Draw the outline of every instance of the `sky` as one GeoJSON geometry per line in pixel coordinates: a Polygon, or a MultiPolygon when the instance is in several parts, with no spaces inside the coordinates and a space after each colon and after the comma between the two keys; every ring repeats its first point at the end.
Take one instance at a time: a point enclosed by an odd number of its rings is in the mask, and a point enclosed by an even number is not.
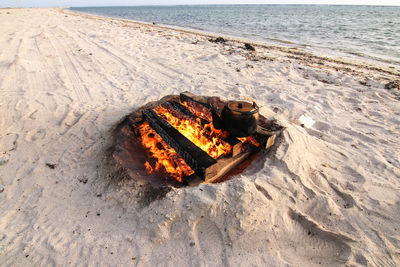
{"type": "Polygon", "coordinates": [[[350,4],[355,5],[393,5],[400,6],[400,0],[353,0],[313,0],[309,1],[301,0],[230,0],[218,0],[214,1],[208,0],[33,0],[0,0],[0,7],[55,7],[53,6],[63,7],[94,6],[124,6],[147,5],[180,5],[203,4],[342,4],[346,5],[350,4]]]}

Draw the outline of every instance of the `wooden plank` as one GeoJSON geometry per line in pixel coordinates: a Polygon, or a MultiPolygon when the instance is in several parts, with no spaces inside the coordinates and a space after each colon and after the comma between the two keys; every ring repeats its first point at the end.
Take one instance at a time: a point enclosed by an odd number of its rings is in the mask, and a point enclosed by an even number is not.
{"type": "Polygon", "coordinates": [[[274,133],[273,135],[272,135],[269,137],[267,142],[265,146],[265,149],[268,149],[273,146],[275,142],[276,136],[274,133]]]}
{"type": "Polygon", "coordinates": [[[204,179],[206,178],[207,170],[210,166],[214,165],[217,161],[211,157],[205,152],[196,146],[189,140],[185,137],[171,125],[160,117],[152,110],[148,109],[142,111],[143,119],[162,137],[165,142],[175,149],[175,150],[195,172],[199,176],[204,179]]]}
{"type": "Polygon", "coordinates": [[[259,151],[254,150],[252,151],[244,152],[236,156],[231,158],[221,159],[211,168],[209,168],[209,172],[206,177],[205,181],[196,175],[192,175],[187,181],[187,185],[192,186],[196,186],[202,183],[213,183],[218,182],[226,178],[227,173],[228,174],[243,162],[248,159],[253,155],[254,155],[259,151]]]}
{"type": "Polygon", "coordinates": [[[280,134],[281,131],[270,131],[258,125],[256,132],[259,134],[264,136],[267,137],[267,142],[266,140],[265,148],[266,150],[273,146],[275,142],[276,136],[280,134]]]}
{"type": "Polygon", "coordinates": [[[253,153],[254,153],[254,151],[250,151],[248,152],[244,152],[234,157],[230,158],[222,159],[218,160],[218,163],[214,165],[210,168],[208,168],[208,172],[205,181],[207,183],[212,183],[217,181],[243,161],[253,153]]]}

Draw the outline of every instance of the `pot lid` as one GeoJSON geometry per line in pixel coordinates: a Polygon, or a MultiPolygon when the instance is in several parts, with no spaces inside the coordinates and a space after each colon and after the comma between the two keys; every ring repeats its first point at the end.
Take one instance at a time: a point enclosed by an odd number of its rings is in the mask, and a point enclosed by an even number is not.
{"type": "Polygon", "coordinates": [[[228,103],[227,106],[231,111],[242,113],[256,113],[258,110],[258,108],[256,104],[255,103],[251,103],[244,101],[232,101],[228,103]]]}

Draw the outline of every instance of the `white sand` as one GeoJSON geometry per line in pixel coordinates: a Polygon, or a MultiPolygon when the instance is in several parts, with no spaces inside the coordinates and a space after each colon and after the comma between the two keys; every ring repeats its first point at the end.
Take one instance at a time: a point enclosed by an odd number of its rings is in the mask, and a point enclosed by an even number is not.
{"type": "Polygon", "coordinates": [[[154,26],[102,18],[53,9],[1,9],[0,17],[0,183],[5,189],[0,195],[0,266],[54,265],[105,266],[109,265],[168,266],[219,266],[223,265],[240,266],[339,266],[400,266],[400,108],[397,91],[384,89],[384,84],[399,77],[399,68],[369,66],[311,57],[299,51],[273,47],[256,47],[259,61],[247,60],[243,44],[231,41],[225,45],[208,42],[208,37],[154,26]],[[103,173],[102,158],[111,141],[110,130],[125,115],[148,102],[169,94],[177,94],[185,90],[204,95],[216,95],[230,99],[248,96],[253,98],[263,107],[262,112],[268,116],[275,116],[286,128],[282,140],[264,161],[260,160],[244,173],[223,184],[204,184],[197,187],[171,190],[164,198],[151,202],[137,185],[124,181],[118,182],[103,173]],[[316,123],[299,126],[299,118],[303,115],[316,123]],[[53,170],[46,163],[57,164],[53,170]]]}

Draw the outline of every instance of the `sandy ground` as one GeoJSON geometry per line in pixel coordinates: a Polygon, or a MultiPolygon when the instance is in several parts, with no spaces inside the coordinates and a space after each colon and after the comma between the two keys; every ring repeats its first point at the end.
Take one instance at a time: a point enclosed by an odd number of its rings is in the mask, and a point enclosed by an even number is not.
{"type": "Polygon", "coordinates": [[[295,50],[269,46],[256,46],[255,54],[243,49],[243,43],[232,41],[222,44],[209,42],[207,36],[149,25],[85,15],[54,9],[1,9],[0,17],[0,191],[0,239],[0,266],[54,265],[93,266],[117,265],[122,266],[224,266],[400,266],[400,95],[398,89],[386,90],[384,85],[399,78],[399,67],[356,64],[350,60],[326,59],[295,50]],[[286,128],[280,141],[275,148],[242,174],[222,184],[208,184],[165,192],[157,199],[136,184],[105,173],[103,158],[111,140],[110,131],[120,119],[144,104],[170,94],[177,94],[186,90],[199,94],[220,96],[229,99],[251,97],[261,105],[263,114],[277,118],[286,128]],[[301,127],[299,117],[313,119],[301,127]]]}

